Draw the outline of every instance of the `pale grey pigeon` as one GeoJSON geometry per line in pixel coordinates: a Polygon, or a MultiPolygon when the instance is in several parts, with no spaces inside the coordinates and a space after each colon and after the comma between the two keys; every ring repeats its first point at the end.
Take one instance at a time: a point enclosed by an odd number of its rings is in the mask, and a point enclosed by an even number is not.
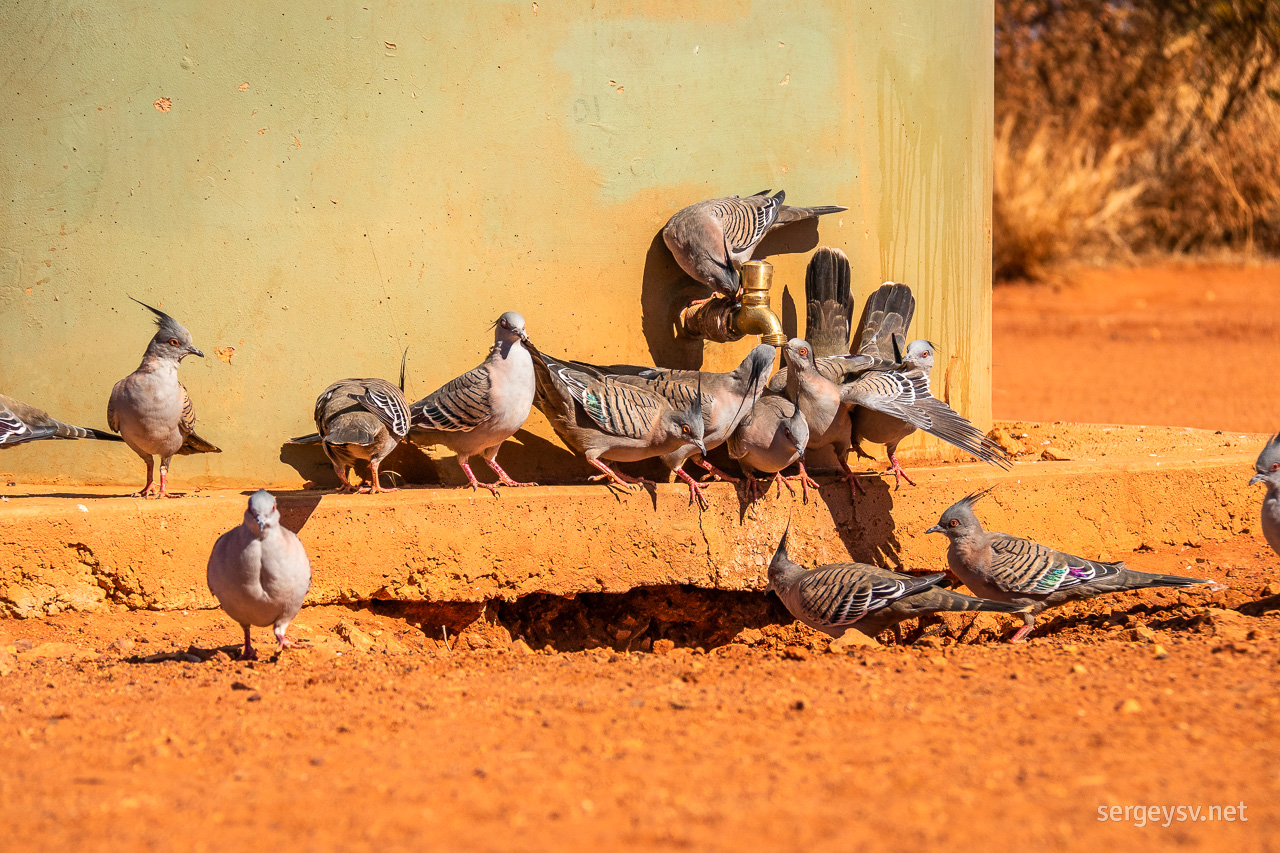
{"type": "Polygon", "coordinates": [[[108,401],[107,419],[109,428],[121,434],[125,443],[146,462],[148,482],[136,496],[177,497],[167,492],[167,475],[171,458],[175,455],[222,452],[219,448],[194,433],[195,419],[192,403],[187,391],[177,377],[180,361],[188,355],[205,356],[194,344],[188,330],[167,314],[135,299],[156,316],[158,330],[149,343],[140,366],[132,373],[115,384],[108,401]],[[160,456],[159,487],[155,490],[153,477],[155,455],[160,456]]]}
{"type": "Polygon", "coordinates": [[[528,486],[537,484],[516,482],[497,463],[496,456],[503,442],[523,426],[530,413],[535,392],[535,380],[532,359],[523,345],[528,339],[524,318],[516,312],[506,312],[495,322],[495,341],[485,361],[410,406],[411,424],[409,439],[417,445],[442,444],[455,452],[472,488],[482,487],[498,494],[498,485],[478,482],[469,463],[471,456],[480,455],[498,477],[500,484],[508,486],[528,486]]]}
{"type": "Polygon", "coordinates": [[[1249,485],[1260,483],[1266,484],[1266,493],[1263,500],[1261,515],[1261,525],[1264,536],[1275,552],[1280,555],[1280,433],[1269,440],[1257,459],[1255,466],[1256,473],[1249,481],[1249,485]]]}
{"type": "MultiPolygon", "coordinates": [[[[900,442],[915,432],[917,427],[908,421],[890,414],[863,406],[856,406],[851,412],[854,449],[858,455],[868,459],[873,459],[860,445],[864,441],[885,445],[888,459],[895,478],[895,486],[899,486],[903,478],[911,485],[916,485],[901,465],[895,453],[900,442]]],[[[903,368],[922,374],[927,381],[934,365],[934,345],[926,340],[916,340],[907,345],[902,361],[903,368]]],[[[978,445],[985,450],[991,450],[981,441],[978,445]]],[[[971,441],[976,438],[970,434],[971,441]]]]}
{"type": "Polygon", "coordinates": [[[808,570],[790,560],[786,548],[788,532],[784,533],[769,567],[769,585],[796,619],[837,639],[852,627],[872,637],[906,619],[944,611],[976,611],[1010,613],[1026,609],[1024,605],[985,600],[964,595],[939,587],[946,577],[943,573],[912,577],[865,563],[835,563],[808,570]]]}
{"type": "Polygon", "coordinates": [[[410,423],[409,407],[400,388],[385,380],[377,378],[351,378],[332,383],[317,399],[313,416],[319,433],[292,439],[292,443],[309,443],[320,442],[340,481],[339,492],[363,492],[378,493],[398,490],[383,488],[380,483],[379,467],[382,462],[408,434],[410,423]],[[365,486],[357,487],[349,479],[348,472],[361,460],[368,460],[371,477],[365,486]]]}
{"type": "MultiPolygon", "coordinates": [[[[851,449],[851,432],[848,414],[854,403],[844,399],[842,388],[820,373],[811,347],[807,341],[793,338],[785,345],[784,354],[788,370],[787,398],[795,401],[808,426],[809,434],[807,451],[831,446],[853,496],[863,489],[847,463],[847,456],[851,449]]],[[[808,478],[802,459],[799,470],[802,477],[808,478]]]]}
{"type": "Polygon", "coordinates": [[[632,491],[648,482],[616,471],[601,460],[628,462],[664,456],[688,445],[705,454],[702,394],[694,392],[686,404],[678,407],[658,392],[621,381],[617,376],[599,374],[547,356],[531,344],[527,345],[533,358],[537,387],[534,404],[548,418],[553,428],[569,447],[583,453],[589,463],[602,472],[590,480],[607,479],[609,483],[632,491]]]}
{"type": "Polygon", "coordinates": [[[730,298],[736,298],[741,288],[740,266],[750,259],[756,247],[770,230],[790,223],[847,210],[841,206],[793,207],[784,204],[785,194],[782,190],[769,197],[767,190],[746,198],[735,196],[699,202],[677,212],[662,229],[663,239],[679,266],[691,277],[730,298]]]}
{"type": "MultiPolygon", "coordinates": [[[[619,382],[645,388],[663,395],[674,407],[683,408],[691,404],[694,395],[700,391],[704,425],[703,446],[709,451],[723,444],[765,390],[768,373],[774,361],[776,349],[769,344],[759,344],[751,350],[736,369],[724,373],[619,365],[602,368],[580,362],[572,362],[573,366],[600,377],[611,375],[619,382]]],[[[684,462],[690,458],[709,473],[703,479],[713,478],[728,482],[738,482],[736,478],[719,469],[691,444],[686,444],[660,458],[690,489],[690,502],[697,500],[704,509],[709,505],[701,486],[684,469],[684,462]]]]}
{"type": "Polygon", "coordinates": [[[226,613],[244,628],[244,644],[240,659],[256,659],[256,653],[251,644],[250,626],[273,626],[274,634],[281,648],[292,645],[285,635],[288,626],[300,610],[311,583],[311,568],[306,550],[295,533],[281,525],[275,497],[264,489],[251,495],[241,524],[220,536],[210,554],[207,569],[208,587],[226,613]]]}
{"type": "Polygon", "coordinates": [[[739,463],[747,480],[748,497],[753,502],[767,492],[767,484],[761,489],[756,473],[773,474],[780,495],[784,485],[793,495],[795,491],[788,480],[800,480],[804,499],[807,504],[809,486],[818,487],[807,475],[783,476],[782,471],[792,464],[801,462],[808,443],[809,429],[803,415],[791,401],[781,396],[771,395],[760,398],[730,436],[726,443],[729,455],[739,463]]]}
{"type": "Polygon", "coordinates": [[[962,498],[943,513],[938,523],[925,533],[941,533],[948,538],[947,560],[951,571],[972,591],[979,596],[1031,607],[1023,615],[1024,625],[1011,637],[1011,642],[1021,642],[1033,629],[1035,615],[1047,608],[1069,601],[1089,599],[1107,593],[1154,587],[1183,587],[1213,583],[1207,580],[1171,575],[1145,573],[1127,570],[1123,562],[1107,563],[1070,555],[1031,541],[1002,533],[984,531],[972,507],[991,490],[987,489],[962,498]]]}
{"type": "Polygon", "coordinates": [[[118,442],[123,441],[121,437],[105,431],[72,425],[53,418],[42,410],[0,393],[0,450],[27,442],[46,439],[79,439],[84,438],[118,442]]]}

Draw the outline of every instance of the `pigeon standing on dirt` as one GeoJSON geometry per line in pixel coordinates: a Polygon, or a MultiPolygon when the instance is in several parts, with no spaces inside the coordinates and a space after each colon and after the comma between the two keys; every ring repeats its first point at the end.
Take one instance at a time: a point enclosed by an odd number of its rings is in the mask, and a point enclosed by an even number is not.
{"type": "Polygon", "coordinates": [[[600,460],[629,462],[668,455],[687,445],[705,454],[703,439],[705,431],[701,393],[692,393],[687,404],[678,407],[657,392],[622,381],[616,376],[583,369],[547,356],[527,343],[534,363],[537,389],[534,402],[568,446],[584,454],[588,462],[603,473],[589,478],[595,480],[607,478],[610,484],[630,490],[643,486],[647,481],[618,472],[600,460]]]}
{"type": "Polygon", "coordinates": [[[409,408],[401,389],[388,381],[377,378],[339,380],[328,387],[317,400],[313,416],[319,433],[290,440],[295,443],[320,442],[341,483],[338,491],[378,493],[397,490],[382,488],[379,479],[379,467],[382,462],[408,434],[410,422],[409,408]],[[357,487],[349,480],[348,472],[359,460],[368,460],[371,474],[367,486],[357,487]]]}
{"type": "Polygon", "coordinates": [[[944,611],[977,611],[1011,613],[1025,609],[1025,605],[986,600],[960,594],[938,587],[946,579],[943,573],[920,576],[906,575],[864,563],[835,563],[808,570],[789,560],[786,548],[788,532],[784,533],[769,567],[769,584],[793,616],[802,622],[837,639],[852,627],[872,637],[908,618],[944,611]]]}
{"type": "Polygon", "coordinates": [[[1154,587],[1183,587],[1212,583],[1208,580],[1126,570],[1124,562],[1106,563],[1070,555],[1031,541],[1002,533],[984,531],[973,510],[975,503],[989,493],[989,489],[966,496],[943,512],[938,524],[928,529],[925,533],[941,533],[948,538],[947,560],[950,568],[969,589],[982,597],[1029,606],[1023,614],[1024,625],[1011,637],[1011,642],[1021,642],[1033,629],[1035,615],[1047,608],[1069,601],[1089,599],[1107,593],[1154,587]]]}
{"type": "Polygon", "coordinates": [[[679,266],[694,279],[731,298],[736,298],[741,288],[740,266],[750,259],[756,247],[770,230],[790,223],[848,210],[839,206],[795,207],[784,205],[785,193],[780,191],[770,197],[767,190],[746,198],[735,196],[699,202],[677,212],[662,229],[663,239],[679,266]]]}
{"type": "Polygon", "coordinates": [[[509,477],[495,459],[501,444],[523,426],[531,411],[535,390],[533,360],[522,344],[528,340],[524,318],[516,312],[506,312],[495,323],[495,341],[485,361],[409,407],[411,418],[410,440],[419,445],[443,444],[455,453],[472,489],[482,487],[498,494],[498,485],[478,482],[469,463],[471,456],[480,455],[498,477],[500,484],[508,486],[528,486],[537,484],[519,482],[509,477]]]}
{"type": "MultiPolygon", "coordinates": [[[[684,407],[690,403],[694,393],[701,392],[704,421],[703,446],[709,451],[725,443],[765,390],[768,373],[774,361],[776,350],[769,344],[760,344],[751,350],[740,365],[732,371],[721,373],[626,366],[609,367],[607,371],[620,371],[617,376],[618,381],[643,387],[663,395],[675,407],[684,407]]],[[[689,458],[708,472],[708,477],[727,482],[738,482],[736,478],[719,469],[691,444],[686,444],[660,458],[690,488],[690,501],[697,500],[704,509],[709,504],[699,484],[684,469],[684,462],[689,458]]],[[[607,369],[575,364],[596,371],[603,371],[607,369]]]]}
{"type": "Polygon", "coordinates": [[[149,344],[138,369],[114,385],[108,402],[107,419],[109,428],[121,434],[125,443],[144,460],[147,466],[147,483],[136,496],[177,497],[166,492],[167,474],[171,458],[175,455],[222,452],[218,448],[194,433],[195,418],[192,403],[187,391],[177,377],[180,361],[188,355],[205,356],[194,344],[189,331],[169,315],[133,299],[155,315],[158,329],[149,344]],[[154,455],[160,456],[160,477],[158,491],[153,486],[154,455]]]}
{"type": "Polygon", "coordinates": [[[121,437],[105,431],[71,425],[53,418],[44,411],[0,393],[0,450],[27,442],[48,439],[79,439],[83,438],[119,442],[124,441],[121,437]]]}
{"type": "Polygon", "coordinates": [[[299,612],[311,584],[311,568],[306,550],[295,533],[281,525],[275,497],[264,489],[251,495],[241,524],[219,537],[210,554],[207,569],[208,587],[226,613],[244,628],[244,646],[240,659],[256,659],[250,636],[250,626],[273,626],[274,634],[281,648],[292,645],[285,635],[288,625],[299,612]]]}
{"type": "Polygon", "coordinates": [[[1264,536],[1275,552],[1280,555],[1280,433],[1269,440],[1257,459],[1255,466],[1256,473],[1249,481],[1249,485],[1260,483],[1266,484],[1266,493],[1263,500],[1261,515],[1261,525],[1264,536]]]}
{"type": "Polygon", "coordinates": [[[784,485],[793,495],[795,491],[788,480],[800,480],[805,503],[808,498],[807,478],[798,474],[788,478],[780,473],[793,463],[801,462],[808,443],[809,429],[804,417],[794,403],[784,397],[772,395],[760,398],[730,436],[726,443],[729,455],[739,463],[746,478],[749,499],[754,502],[767,491],[767,485],[761,489],[756,473],[773,474],[780,494],[784,485]]]}

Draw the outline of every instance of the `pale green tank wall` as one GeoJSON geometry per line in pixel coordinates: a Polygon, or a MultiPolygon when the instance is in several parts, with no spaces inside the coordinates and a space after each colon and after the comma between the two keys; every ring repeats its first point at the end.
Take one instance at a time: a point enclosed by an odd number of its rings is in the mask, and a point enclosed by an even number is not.
{"type": "MultiPolygon", "coordinates": [[[[184,361],[181,376],[195,402],[199,431],[225,453],[176,459],[173,480],[192,485],[301,483],[302,476],[281,458],[281,441],[312,430],[313,399],[333,379],[371,374],[395,379],[402,348],[409,346],[409,399],[423,395],[484,357],[498,313],[519,309],[542,349],[598,362],[698,363],[701,347],[672,339],[671,302],[688,284],[656,235],[672,212],[698,199],[782,187],[793,204],[843,204],[850,211],[770,238],[777,267],[774,307],[803,326],[803,266],[818,241],[847,250],[860,296],[888,278],[912,283],[920,302],[914,331],[941,348],[934,388],[983,427],[990,418],[990,217],[993,80],[993,0],[826,2],[391,3],[245,2],[2,2],[0,14],[0,390],[78,424],[103,427],[110,387],[136,366],[154,326],[127,294],[164,308],[185,324],[209,357],[184,361]]],[[[123,444],[45,442],[0,453],[0,470],[22,480],[139,483],[144,467],[123,444]]],[[[524,450],[504,450],[525,473],[559,465],[545,420],[535,411],[524,450]]],[[[706,346],[705,366],[727,368],[755,341],[706,346]]]]}

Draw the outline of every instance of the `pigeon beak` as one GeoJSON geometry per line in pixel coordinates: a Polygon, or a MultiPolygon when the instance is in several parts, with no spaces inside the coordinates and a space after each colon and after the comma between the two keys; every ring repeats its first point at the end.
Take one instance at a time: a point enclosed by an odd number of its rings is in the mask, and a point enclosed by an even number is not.
{"type": "Polygon", "coordinates": [[[520,339],[524,343],[528,343],[529,339],[526,330],[521,329],[516,331],[520,339]]]}
{"type": "Polygon", "coordinates": [[[701,454],[705,457],[706,453],[707,452],[703,441],[699,440],[695,440],[694,443],[695,446],[701,454]]]}
{"type": "Polygon", "coordinates": [[[197,356],[203,358],[205,357],[204,353],[193,345],[187,347],[188,352],[197,356]]]}
{"type": "Polygon", "coordinates": [[[254,517],[257,524],[260,529],[265,529],[267,517],[263,515],[254,513],[254,517]]]}
{"type": "Polygon", "coordinates": [[[1261,473],[1257,473],[1248,481],[1248,485],[1252,486],[1258,483],[1264,482],[1265,475],[1261,473]]]}
{"type": "Polygon", "coordinates": [[[929,534],[936,533],[944,534],[945,530],[939,525],[935,525],[924,531],[925,535],[929,534]]]}

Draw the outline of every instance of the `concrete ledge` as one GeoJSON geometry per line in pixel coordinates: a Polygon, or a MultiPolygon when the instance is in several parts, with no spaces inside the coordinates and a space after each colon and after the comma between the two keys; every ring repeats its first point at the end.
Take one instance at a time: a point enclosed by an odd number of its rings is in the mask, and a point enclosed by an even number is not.
{"type": "MultiPolygon", "coordinates": [[[[1090,556],[1120,557],[1138,547],[1223,539],[1255,528],[1262,492],[1246,487],[1257,449],[1237,446],[1197,460],[1145,458],[1105,464],[1096,461],[1021,463],[1008,473],[977,465],[951,465],[914,471],[919,487],[893,491],[888,481],[867,477],[868,494],[852,506],[844,483],[828,483],[810,504],[774,493],[749,508],[729,483],[709,486],[712,508],[701,513],[689,505],[685,486],[661,484],[654,494],[618,496],[600,485],[506,489],[500,499],[466,490],[427,488],[376,496],[302,492],[279,492],[284,523],[299,533],[313,558],[312,604],[368,600],[445,601],[511,600],[536,591],[569,596],[585,592],[621,592],[644,585],[675,584],[730,590],[763,589],[767,562],[789,518],[793,528],[791,556],[806,565],[854,558],[912,570],[938,570],[944,565],[942,540],[922,533],[952,501],[980,487],[997,486],[979,512],[987,527],[1029,536],[1090,556]]],[[[109,489],[7,488],[0,506],[0,615],[32,618],[67,610],[207,608],[215,605],[203,580],[207,555],[217,536],[240,521],[246,492],[205,492],[166,502],[114,497],[109,489]]]]}

